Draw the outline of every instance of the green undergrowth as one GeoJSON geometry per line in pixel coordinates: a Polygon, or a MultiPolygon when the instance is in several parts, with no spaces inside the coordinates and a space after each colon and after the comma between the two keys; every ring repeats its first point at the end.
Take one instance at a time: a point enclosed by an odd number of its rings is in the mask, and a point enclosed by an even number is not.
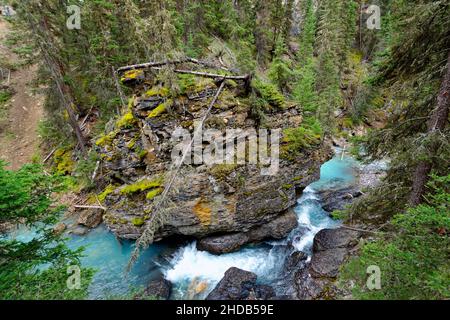
{"type": "Polygon", "coordinates": [[[426,203],[397,214],[390,221],[391,225],[390,232],[378,234],[374,241],[365,242],[361,250],[360,255],[351,259],[343,268],[339,284],[347,288],[351,281],[352,285],[349,287],[355,299],[407,300],[414,299],[450,299],[450,291],[448,279],[450,279],[450,266],[448,262],[450,243],[449,231],[450,227],[450,175],[442,177],[432,176],[431,181],[428,185],[430,192],[426,197],[426,203]],[[370,265],[378,267],[381,273],[379,290],[368,290],[366,283],[368,278],[367,269],[370,265]]]}
{"type": "Polygon", "coordinates": [[[281,157],[290,160],[292,160],[301,153],[302,150],[312,147],[312,146],[320,144],[322,138],[323,132],[322,128],[319,122],[313,118],[307,118],[304,122],[300,127],[294,128],[287,128],[283,130],[283,135],[281,149],[281,157]]]}
{"type": "Polygon", "coordinates": [[[273,107],[278,108],[283,108],[285,105],[285,98],[281,92],[278,89],[275,84],[268,82],[263,81],[259,79],[252,80],[252,87],[257,96],[262,99],[262,102],[273,107]]]}

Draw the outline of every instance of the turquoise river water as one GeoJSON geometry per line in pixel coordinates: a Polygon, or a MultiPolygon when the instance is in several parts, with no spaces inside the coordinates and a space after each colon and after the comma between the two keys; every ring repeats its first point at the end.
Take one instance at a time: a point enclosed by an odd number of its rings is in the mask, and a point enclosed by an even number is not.
{"type": "MultiPolygon", "coordinates": [[[[322,229],[337,227],[340,223],[330,218],[321,206],[317,191],[334,185],[351,183],[354,178],[354,169],[357,164],[351,157],[341,156],[338,149],[335,157],[321,166],[320,180],[313,183],[304,190],[294,209],[298,218],[299,226],[303,231],[300,236],[298,230],[294,230],[286,239],[279,241],[271,241],[261,244],[246,247],[237,252],[218,256],[196,250],[196,242],[176,243],[160,242],[154,244],[142,254],[139,260],[130,272],[126,274],[125,269],[133,249],[133,243],[126,241],[119,242],[103,225],[91,231],[85,236],[68,235],[68,245],[72,248],[86,247],[82,261],[83,265],[95,268],[97,272],[89,289],[90,299],[107,299],[124,295],[136,288],[143,287],[152,279],[162,274],[174,284],[172,299],[200,299],[205,297],[214,287],[228,268],[235,267],[254,272],[258,275],[258,281],[269,284],[275,280],[281,270],[286,251],[275,249],[290,242],[298,250],[309,254],[315,234],[322,229]]],[[[32,232],[20,228],[10,236],[25,242],[34,236],[32,232]]]]}

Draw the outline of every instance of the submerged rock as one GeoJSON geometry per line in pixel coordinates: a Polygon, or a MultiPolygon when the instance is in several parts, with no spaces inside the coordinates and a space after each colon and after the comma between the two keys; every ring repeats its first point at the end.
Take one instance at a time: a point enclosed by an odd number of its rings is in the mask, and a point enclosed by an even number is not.
{"type": "Polygon", "coordinates": [[[288,210],[286,213],[277,217],[273,220],[263,225],[253,228],[247,232],[237,233],[218,236],[207,237],[202,239],[197,242],[197,250],[207,251],[214,254],[220,254],[227,253],[239,250],[244,244],[259,242],[268,239],[281,239],[287,236],[293,229],[297,227],[297,218],[293,210],[288,210]]]}
{"type": "Polygon", "coordinates": [[[61,234],[65,231],[67,227],[65,223],[59,222],[61,223],[56,224],[53,229],[54,233],[57,234],[61,234]]]}
{"type": "Polygon", "coordinates": [[[308,257],[304,252],[298,251],[294,251],[287,257],[284,266],[285,274],[302,268],[304,265],[308,257]]]}
{"type": "Polygon", "coordinates": [[[238,250],[244,245],[250,242],[249,236],[245,233],[235,233],[221,236],[214,236],[201,239],[197,243],[197,249],[201,251],[207,251],[213,254],[220,254],[233,252],[238,250]]]}
{"type": "Polygon", "coordinates": [[[256,285],[257,275],[251,272],[232,267],[226,271],[224,277],[210,293],[206,298],[206,300],[246,300],[261,299],[266,300],[275,296],[275,292],[270,286],[264,285],[256,285]]]}
{"type": "Polygon", "coordinates": [[[85,227],[81,226],[76,226],[70,230],[69,233],[74,235],[81,236],[86,235],[89,231],[89,229],[85,227]]]}

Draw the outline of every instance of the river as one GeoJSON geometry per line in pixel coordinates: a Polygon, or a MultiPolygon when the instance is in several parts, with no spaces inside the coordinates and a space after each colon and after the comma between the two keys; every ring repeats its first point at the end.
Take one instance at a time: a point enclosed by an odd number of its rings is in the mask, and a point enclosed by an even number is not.
{"type": "MultiPolygon", "coordinates": [[[[321,166],[320,179],[305,188],[294,209],[298,218],[299,225],[287,238],[279,241],[268,241],[261,244],[247,246],[237,252],[218,256],[196,250],[196,242],[181,243],[159,242],[144,251],[136,264],[130,272],[126,274],[125,269],[133,249],[133,243],[128,241],[119,241],[102,225],[83,236],[68,235],[67,243],[70,248],[85,247],[84,256],[81,260],[84,266],[93,267],[97,271],[89,289],[89,299],[109,299],[124,296],[136,288],[143,287],[151,280],[161,275],[173,283],[172,299],[203,299],[221,279],[228,268],[235,267],[254,272],[258,275],[258,281],[269,285],[276,281],[282,270],[282,262],[290,252],[280,249],[290,243],[296,250],[306,252],[309,256],[314,236],[320,229],[337,227],[339,222],[330,218],[322,208],[317,192],[337,184],[349,184],[354,180],[357,163],[353,158],[341,155],[338,149],[335,157],[321,166]]],[[[33,237],[33,232],[20,228],[10,236],[22,241],[27,241],[33,237]]]]}

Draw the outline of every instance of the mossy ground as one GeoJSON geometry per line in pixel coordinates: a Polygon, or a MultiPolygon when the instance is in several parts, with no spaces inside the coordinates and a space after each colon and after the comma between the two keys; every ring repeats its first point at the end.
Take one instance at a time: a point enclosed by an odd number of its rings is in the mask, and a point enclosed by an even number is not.
{"type": "Polygon", "coordinates": [[[72,173],[75,167],[75,162],[72,158],[72,151],[68,148],[60,148],[55,151],[53,157],[55,172],[57,174],[59,174],[64,175],[72,173]]]}

